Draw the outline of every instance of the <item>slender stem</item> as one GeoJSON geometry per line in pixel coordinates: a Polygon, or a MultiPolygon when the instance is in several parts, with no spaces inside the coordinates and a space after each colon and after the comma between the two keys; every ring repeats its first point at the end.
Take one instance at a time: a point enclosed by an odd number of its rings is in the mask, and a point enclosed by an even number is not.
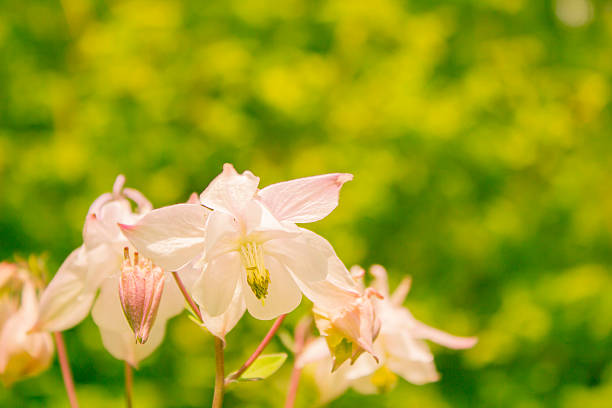
{"type": "Polygon", "coordinates": [[[293,408],[295,403],[301,374],[301,367],[298,368],[297,361],[304,348],[305,340],[311,321],[310,319],[303,319],[296,327],[295,331],[294,354],[294,363],[290,379],[288,392],[286,397],[285,408],[293,408]]]}
{"type": "Polygon", "coordinates": [[[282,314],[276,319],[274,323],[256,349],[252,354],[240,368],[235,372],[228,376],[225,381],[226,385],[240,377],[244,372],[257,358],[262,352],[271,340],[278,330],[286,316],[286,314],[282,314]]]}
{"type": "Polygon", "coordinates": [[[133,372],[132,368],[129,363],[125,362],[125,388],[126,408],[132,408],[132,400],[133,380],[133,372]]]}
{"type": "Polygon", "coordinates": [[[177,272],[172,272],[172,274],[178,287],[195,315],[200,319],[200,322],[202,322],[202,316],[199,308],[187,291],[184,285],[177,272]]]}
{"type": "Polygon", "coordinates": [[[78,408],[79,406],[76,393],[73,379],[72,374],[69,363],[68,357],[63,338],[61,332],[53,332],[54,337],[57,349],[58,357],[65,386],[66,390],[69,400],[71,408],[78,408]]]}
{"type": "Polygon", "coordinates": [[[215,342],[215,352],[216,368],[215,383],[213,400],[212,407],[215,408],[221,408],[223,404],[224,388],[225,388],[224,377],[224,366],[223,341],[219,338],[215,336],[214,338],[215,342]]]}

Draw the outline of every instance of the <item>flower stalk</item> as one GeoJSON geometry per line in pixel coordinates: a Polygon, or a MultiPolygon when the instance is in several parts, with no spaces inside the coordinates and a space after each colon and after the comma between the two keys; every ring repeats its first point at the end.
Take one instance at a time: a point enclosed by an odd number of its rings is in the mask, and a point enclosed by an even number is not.
{"type": "Polygon", "coordinates": [[[221,408],[223,404],[224,391],[225,387],[224,380],[224,354],[223,349],[224,345],[223,340],[216,336],[214,337],[215,345],[215,356],[216,366],[215,379],[215,383],[212,407],[215,408],[221,408]]]}
{"type": "Polygon", "coordinates": [[[197,316],[200,322],[203,321],[201,312],[198,306],[194,301],[187,291],[182,281],[178,275],[178,273],[174,271],[172,275],[178,287],[195,316],[197,316]]]}
{"type": "Polygon", "coordinates": [[[295,403],[301,375],[302,368],[296,363],[303,350],[308,330],[312,321],[308,318],[303,320],[295,327],[294,356],[294,363],[290,379],[288,392],[286,397],[285,408],[293,408],[295,403]]]}
{"type": "Polygon", "coordinates": [[[133,381],[133,369],[129,363],[125,362],[125,369],[124,373],[125,377],[125,388],[126,408],[132,408],[133,381]]]}
{"type": "Polygon", "coordinates": [[[72,374],[64,341],[61,332],[52,332],[56,343],[58,357],[65,386],[66,390],[69,400],[71,408],[79,408],[75,387],[72,374]]]}
{"type": "Polygon", "coordinates": [[[272,326],[266,335],[252,354],[238,370],[228,376],[225,380],[225,384],[226,386],[233,381],[238,379],[254,362],[264,350],[278,330],[286,316],[286,314],[282,314],[277,318],[272,326]]]}

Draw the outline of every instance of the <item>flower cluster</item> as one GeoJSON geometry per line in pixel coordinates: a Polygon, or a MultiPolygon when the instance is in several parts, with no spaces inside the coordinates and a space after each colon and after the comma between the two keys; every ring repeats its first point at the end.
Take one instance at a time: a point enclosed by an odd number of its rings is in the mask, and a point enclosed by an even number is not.
{"type": "MultiPolygon", "coordinates": [[[[350,387],[361,393],[368,394],[387,391],[394,387],[399,376],[412,383],[419,385],[439,380],[439,376],[435,368],[432,355],[424,340],[429,340],[452,349],[464,349],[473,347],[478,340],[474,337],[458,337],[448,334],[417,321],[408,310],[401,306],[410,288],[410,278],[405,278],[394,292],[390,295],[386,271],[381,265],[375,265],[369,269],[374,278],[371,286],[364,291],[371,290],[378,294],[373,302],[374,312],[380,319],[380,331],[372,346],[371,356],[364,356],[351,366],[345,365],[334,371],[337,367],[329,350],[322,338],[313,339],[300,356],[297,364],[302,367],[306,366],[314,373],[314,377],[321,393],[321,399],[325,402],[335,398],[350,387]]],[[[362,286],[365,273],[361,267],[354,267],[350,270],[362,286]]]]}
{"type": "MultiPolygon", "coordinates": [[[[342,186],[353,178],[351,174],[335,173],[287,181],[259,188],[259,178],[249,171],[238,173],[231,164],[225,164],[222,171],[199,196],[194,193],[187,202],[154,209],[141,192],[124,187],[125,177],[118,176],[111,191],[97,198],[89,208],[83,230],[83,243],[68,256],[42,294],[39,305],[36,291],[26,276],[15,265],[3,264],[0,270],[0,287],[9,286],[10,297],[0,299],[0,321],[1,335],[0,372],[4,381],[35,373],[47,366],[53,349],[49,333],[74,327],[90,313],[98,327],[105,347],[114,356],[134,368],[162,342],[167,320],[178,314],[188,305],[198,323],[216,336],[223,348],[226,336],[246,312],[258,319],[282,318],[297,307],[304,296],[313,303],[312,312],[320,337],[301,338],[306,349],[296,350],[296,368],[313,367],[324,401],[333,398],[349,387],[365,392],[377,392],[391,389],[399,375],[415,385],[437,380],[433,358],[424,340],[431,340],[451,348],[468,348],[475,344],[475,338],[454,337],[418,322],[402,304],[409,288],[409,280],[404,280],[394,293],[390,295],[385,270],[378,265],[369,269],[374,279],[368,288],[364,283],[365,271],[358,267],[348,270],[325,238],[297,225],[322,220],[337,207],[342,186]]],[[[247,364],[229,380],[245,370],[247,364]]]]}

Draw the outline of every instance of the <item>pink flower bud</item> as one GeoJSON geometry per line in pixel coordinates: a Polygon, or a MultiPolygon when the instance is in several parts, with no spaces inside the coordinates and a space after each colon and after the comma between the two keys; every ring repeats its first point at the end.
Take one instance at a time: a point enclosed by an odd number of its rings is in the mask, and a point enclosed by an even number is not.
{"type": "Polygon", "coordinates": [[[124,314],[130,326],[136,337],[136,342],[143,345],[148,338],[156,317],[159,306],[164,285],[165,277],[161,268],[155,265],[147,258],[139,257],[138,252],[134,252],[134,262],[130,261],[129,250],[126,246],[124,252],[124,260],[121,267],[121,276],[119,282],[119,295],[124,314]]]}

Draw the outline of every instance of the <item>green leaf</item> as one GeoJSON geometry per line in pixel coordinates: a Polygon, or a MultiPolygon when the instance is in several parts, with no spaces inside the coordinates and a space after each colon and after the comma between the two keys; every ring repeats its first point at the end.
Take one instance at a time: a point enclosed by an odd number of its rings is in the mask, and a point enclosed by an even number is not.
{"type": "Polygon", "coordinates": [[[283,364],[287,358],[287,353],[278,353],[274,354],[260,355],[251,366],[239,377],[238,381],[251,381],[262,380],[268,377],[277,371],[283,364]]]}

